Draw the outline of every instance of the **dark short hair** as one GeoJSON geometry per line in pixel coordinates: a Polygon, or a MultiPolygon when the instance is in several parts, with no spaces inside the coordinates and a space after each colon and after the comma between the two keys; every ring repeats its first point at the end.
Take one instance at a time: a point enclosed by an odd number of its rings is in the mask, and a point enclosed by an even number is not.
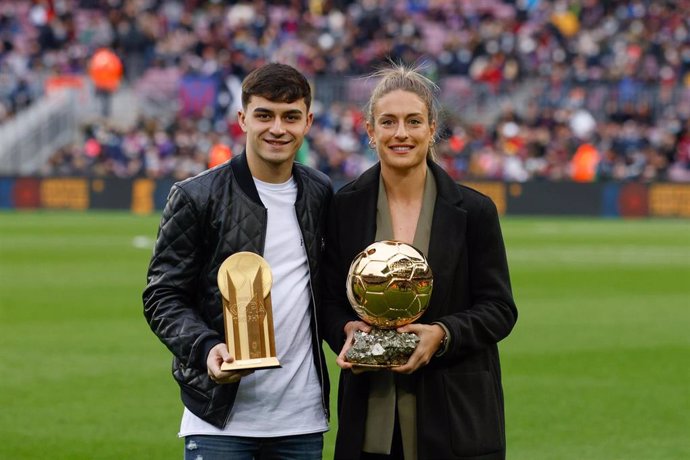
{"type": "Polygon", "coordinates": [[[276,63],[271,63],[262,66],[254,70],[247,75],[243,81],[242,86],[242,106],[246,108],[252,96],[259,96],[274,102],[283,102],[290,103],[303,98],[307,108],[309,110],[311,102],[311,88],[305,76],[293,67],[288,65],[276,63]]]}

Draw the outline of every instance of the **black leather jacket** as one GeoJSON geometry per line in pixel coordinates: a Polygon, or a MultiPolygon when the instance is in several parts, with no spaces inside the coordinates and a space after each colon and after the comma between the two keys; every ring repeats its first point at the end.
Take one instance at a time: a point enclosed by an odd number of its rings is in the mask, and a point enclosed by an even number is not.
{"type": "MultiPolygon", "coordinates": [[[[268,213],[259,199],[244,153],[229,162],[174,185],[171,190],[163,214],[153,255],[148,270],[147,285],[143,293],[144,314],[152,330],[173,354],[173,375],[180,387],[182,401],[191,412],[219,429],[226,425],[239,384],[214,384],[207,375],[206,358],[211,348],[225,339],[221,297],[217,284],[217,273],[222,261],[235,252],[248,251],[263,255],[268,213]]],[[[314,358],[321,385],[323,409],[328,417],[329,383],[320,335],[315,318],[316,304],[320,298],[320,261],[324,246],[324,236],[327,211],[332,192],[330,180],[322,173],[296,163],[292,171],[298,187],[295,209],[306,248],[311,279],[312,301],[312,317],[311,324],[314,358]]]]}

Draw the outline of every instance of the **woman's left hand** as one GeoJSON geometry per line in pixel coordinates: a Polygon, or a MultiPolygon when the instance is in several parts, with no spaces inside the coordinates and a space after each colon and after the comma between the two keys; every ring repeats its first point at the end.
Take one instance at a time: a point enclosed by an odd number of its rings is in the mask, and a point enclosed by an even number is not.
{"type": "Polygon", "coordinates": [[[408,360],[404,365],[391,368],[391,371],[405,374],[409,374],[428,364],[440,347],[445,335],[445,332],[442,327],[436,324],[408,324],[397,329],[397,332],[406,333],[414,333],[418,336],[420,340],[415,350],[408,360]]]}

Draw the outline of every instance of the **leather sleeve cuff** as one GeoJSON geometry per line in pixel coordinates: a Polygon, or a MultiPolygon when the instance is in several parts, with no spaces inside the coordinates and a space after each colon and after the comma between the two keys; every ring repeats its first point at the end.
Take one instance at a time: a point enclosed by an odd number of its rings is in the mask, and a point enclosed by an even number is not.
{"type": "Polygon", "coordinates": [[[205,370],[207,366],[206,364],[209,352],[212,348],[218,344],[224,342],[215,337],[209,337],[202,342],[201,347],[201,357],[203,361],[198,365],[203,367],[205,370]]]}

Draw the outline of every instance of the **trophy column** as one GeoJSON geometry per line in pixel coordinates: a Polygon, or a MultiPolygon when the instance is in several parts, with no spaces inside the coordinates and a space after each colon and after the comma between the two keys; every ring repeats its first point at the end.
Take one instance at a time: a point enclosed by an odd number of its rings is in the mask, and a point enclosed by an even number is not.
{"type": "Polygon", "coordinates": [[[221,264],[218,274],[218,285],[222,296],[226,342],[229,352],[235,358],[234,362],[221,364],[221,370],[259,369],[281,367],[276,355],[270,290],[272,285],[272,276],[269,264],[259,255],[248,252],[240,252],[230,256],[221,264]]]}

